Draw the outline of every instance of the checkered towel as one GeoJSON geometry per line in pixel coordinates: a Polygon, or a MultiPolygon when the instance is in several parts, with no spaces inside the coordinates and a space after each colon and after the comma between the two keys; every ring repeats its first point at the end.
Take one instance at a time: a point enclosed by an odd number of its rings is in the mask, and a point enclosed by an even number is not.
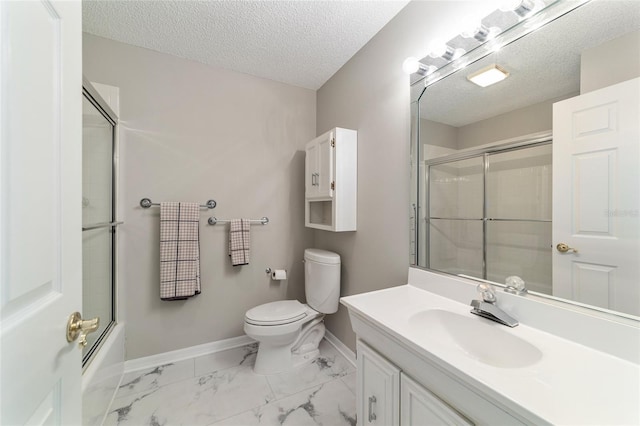
{"type": "Polygon", "coordinates": [[[247,265],[249,263],[250,243],[250,219],[234,219],[230,221],[229,234],[229,254],[233,266],[247,265]]]}
{"type": "Polygon", "coordinates": [[[167,202],[160,204],[160,296],[162,300],[181,300],[201,293],[199,253],[199,203],[167,202]]]}

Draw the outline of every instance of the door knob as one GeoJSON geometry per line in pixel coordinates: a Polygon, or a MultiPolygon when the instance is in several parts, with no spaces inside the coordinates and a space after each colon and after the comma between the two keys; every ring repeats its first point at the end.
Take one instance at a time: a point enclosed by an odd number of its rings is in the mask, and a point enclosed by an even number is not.
{"type": "Polygon", "coordinates": [[[83,320],[79,312],[75,312],[70,315],[67,326],[67,330],[66,337],[68,342],[74,342],[80,335],[79,345],[83,347],[87,345],[86,335],[96,331],[99,326],[99,317],[87,320],[83,320]]]}
{"type": "Polygon", "coordinates": [[[557,250],[562,253],[566,253],[570,251],[574,253],[578,253],[578,250],[574,248],[568,246],[567,244],[563,243],[559,243],[556,247],[557,250]]]}

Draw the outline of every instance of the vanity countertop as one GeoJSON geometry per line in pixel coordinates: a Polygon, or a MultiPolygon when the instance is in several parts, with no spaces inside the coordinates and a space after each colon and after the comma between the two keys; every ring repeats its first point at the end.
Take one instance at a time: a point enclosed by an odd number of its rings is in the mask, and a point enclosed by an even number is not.
{"type": "Polygon", "coordinates": [[[504,405],[515,407],[551,424],[640,424],[640,365],[633,363],[522,324],[513,329],[471,314],[469,306],[411,285],[405,285],[342,298],[341,302],[353,313],[358,315],[390,335],[401,344],[504,405]],[[457,344],[433,337],[440,332],[435,330],[430,333],[428,320],[417,327],[416,318],[430,310],[444,311],[465,317],[464,321],[482,321],[482,327],[498,328],[487,334],[486,345],[492,345],[491,332],[510,334],[534,346],[541,352],[541,356],[528,365],[505,368],[493,366],[480,360],[457,344]]]}

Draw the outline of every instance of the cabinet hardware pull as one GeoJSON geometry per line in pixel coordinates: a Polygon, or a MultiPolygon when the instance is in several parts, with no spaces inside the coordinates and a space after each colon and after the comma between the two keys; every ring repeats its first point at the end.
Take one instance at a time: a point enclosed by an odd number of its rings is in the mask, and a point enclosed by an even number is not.
{"type": "Polygon", "coordinates": [[[368,399],[369,404],[368,405],[368,422],[372,422],[376,420],[376,415],[373,411],[373,405],[377,402],[375,396],[370,396],[368,399]]]}

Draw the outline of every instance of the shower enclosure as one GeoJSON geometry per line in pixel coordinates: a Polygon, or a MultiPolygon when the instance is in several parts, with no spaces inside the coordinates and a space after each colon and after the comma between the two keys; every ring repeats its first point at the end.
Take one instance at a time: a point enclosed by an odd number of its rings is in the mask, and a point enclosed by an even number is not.
{"type": "Polygon", "coordinates": [[[462,274],[504,283],[507,276],[517,275],[524,279],[531,290],[550,293],[551,273],[552,156],[551,141],[547,140],[522,142],[511,146],[501,146],[450,155],[424,162],[424,194],[422,200],[425,217],[423,231],[418,233],[418,250],[423,247],[423,252],[418,254],[422,264],[429,268],[453,274],[462,274]]]}
{"type": "Polygon", "coordinates": [[[115,324],[116,239],[117,222],[116,217],[116,203],[117,137],[117,117],[95,88],[85,79],[83,83],[82,188],[83,286],[83,317],[88,318],[99,317],[100,325],[97,331],[87,335],[87,344],[83,350],[83,367],[90,360],[115,324]]]}

